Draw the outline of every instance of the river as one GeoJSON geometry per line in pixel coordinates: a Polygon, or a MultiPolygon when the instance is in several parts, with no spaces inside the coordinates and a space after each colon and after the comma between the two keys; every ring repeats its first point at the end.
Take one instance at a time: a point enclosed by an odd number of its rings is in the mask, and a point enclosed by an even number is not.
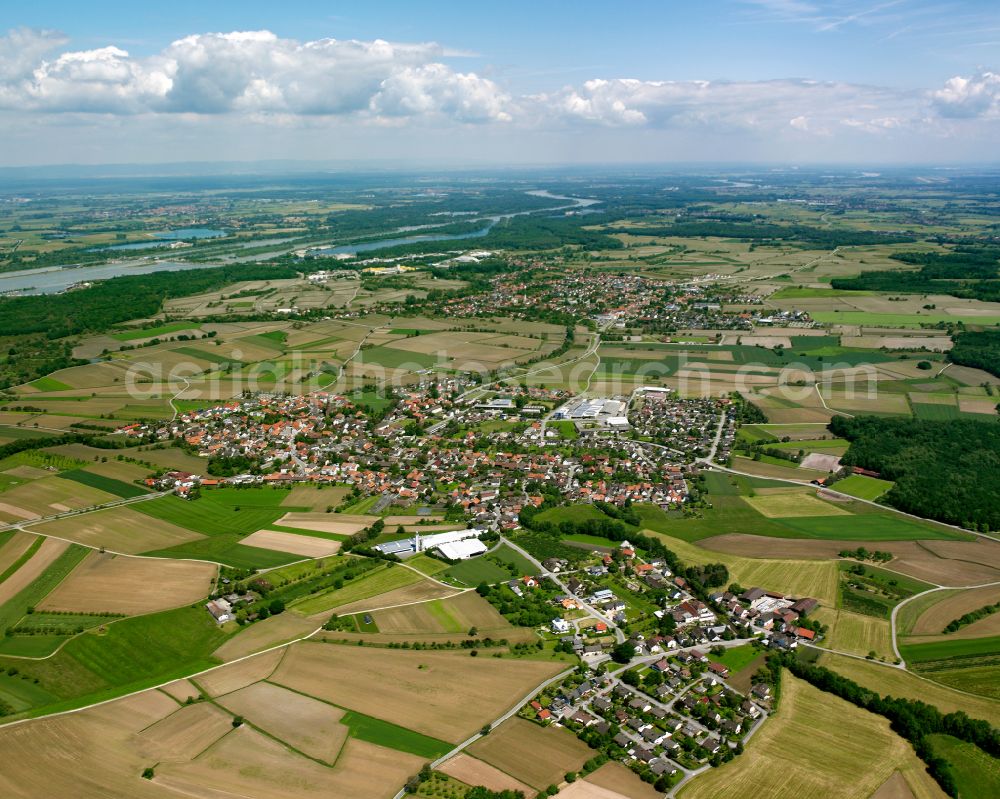
{"type": "MultiPolygon", "coordinates": [[[[30,295],[61,292],[78,283],[102,280],[124,275],[148,274],[153,272],[216,267],[222,263],[190,263],[168,260],[152,260],[147,257],[96,266],[54,266],[37,269],[0,273],[0,294],[12,293],[30,295]]],[[[530,195],[565,202],[565,204],[543,209],[534,209],[493,216],[482,216],[483,227],[470,233],[460,234],[423,234],[383,240],[316,248],[311,251],[324,255],[354,254],[420,242],[465,240],[484,237],[499,221],[523,215],[577,209],[586,209],[600,201],[557,195],[544,190],[525,192],[530,195]]],[[[228,256],[220,258],[221,262],[230,263],[271,257],[270,253],[255,256],[241,257],[228,256]]],[[[266,243],[262,241],[245,244],[248,248],[266,243]]],[[[188,237],[209,238],[203,234],[188,237]]]]}

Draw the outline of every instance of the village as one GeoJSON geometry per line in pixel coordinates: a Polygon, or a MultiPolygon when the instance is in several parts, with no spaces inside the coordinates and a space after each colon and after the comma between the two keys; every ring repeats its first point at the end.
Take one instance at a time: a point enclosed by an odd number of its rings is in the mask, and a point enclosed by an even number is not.
{"type": "Polygon", "coordinates": [[[651,503],[665,510],[681,508],[690,496],[685,475],[692,471],[694,458],[707,452],[720,422],[726,427],[723,446],[732,438],[733,420],[726,401],[668,399],[662,388],[614,402],[615,415],[608,425],[596,414],[557,423],[572,426],[570,438],[549,420],[568,415],[566,392],[533,388],[496,386],[487,400],[475,384],[458,379],[428,381],[396,392],[386,409],[377,416],[349,397],[322,392],[293,397],[261,394],[182,414],[175,421],[129,425],[121,430],[123,435],[174,443],[205,459],[206,475],[170,471],[149,484],[188,498],[221,485],[288,485],[301,482],[351,487],[354,496],[379,496],[378,508],[422,506],[460,509],[471,525],[503,531],[516,529],[523,506],[541,503],[543,493],[556,491],[566,502],[651,503]],[[643,430],[655,423],[658,445],[630,434],[630,418],[643,430]]]}

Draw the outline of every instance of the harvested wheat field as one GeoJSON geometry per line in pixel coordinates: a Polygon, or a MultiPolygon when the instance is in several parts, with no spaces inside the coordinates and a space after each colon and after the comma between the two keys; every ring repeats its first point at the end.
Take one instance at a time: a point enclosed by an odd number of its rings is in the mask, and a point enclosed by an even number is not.
{"type": "Polygon", "coordinates": [[[28,533],[16,530],[9,540],[0,547],[0,573],[2,573],[12,566],[27,550],[33,543],[36,537],[28,533]]]}
{"type": "Polygon", "coordinates": [[[188,679],[180,679],[158,689],[182,704],[189,699],[197,699],[200,694],[197,688],[188,679]]]}
{"type": "Polygon", "coordinates": [[[323,511],[326,507],[338,505],[350,492],[348,488],[339,486],[331,487],[322,487],[307,485],[294,485],[281,504],[286,507],[308,508],[314,511],[323,511]]]}
{"type": "Polygon", "coordinates": [[[310,756],[330,764],[334,763],[348,735],[348,727],[339,723],[345,711],[320,701],[265,682],[259,682],[220,698],[219,704],[234,715],[241,715],[254,725],[310,756]]]}
{"type": "Polygon", "coordinates": [[[210,696],[215,697],[229,693],[269,677],[283,657],[286,650],[280,649],[269,652],[229,665],[225,665],[195,677],[192,681],[210,696]]]}
{"type": "Polygon", "coordinates": [[[744,754],[729,763],[700,775],[680,791],[681,799],[722,799],[737,796],[800,799],[868,799],[897,769],[903,773],[918,799],[938,799],[944,795],[929,776],[908,743],[891,731],[887,720],[821,691],[785,672],[782,684],[781,708],[750,741],[744,754]]]}
{"type": "MultiPolygon", "coordinates": [[[[913,635],[932,635],[941,633],[950,622],[971,611],[976,610],[986,605],[1000,602],[1000,585],[957,592],[941,592],[941,600],[933,604],[920,614],[909,633],[913,635]]],[[[953,633],[952,637],[956,636],[960,633],[953,633]]]]}
{"type": "Polygon", "coordinates": [[[614,792],[629,799],[661,799],[662,795],[649,784],[644,782],[632,771],[619,763],[613,762],[608,762],[583,779],[585,781],[614,792]]]}
{"type": "Polygon", "coordinates": [[[592,754],[592,750],[568,731],[551,727],[542,727],[520,718],[514,717],[503,723],[486,737],[479,740],[469,747],[469,753],[487,762],[538,790],[543,790],[549,785],[562,783],[564,774],[569,771],[577,771],[592,754]]]}
{"type": "Polygon", "coordinates": [[[136,751],[153,762],[176,761],[185,761],[195,757],[232,729],[231,716],[212,704],[202,702],[179,708],[172,714],[138,733],[134,740],[136,751]]]}
{"type": "Polygon", "coordinates": [[[316,558],[329,556],[339,551],[341,546],[340,542],[321,538],[269,530],[258,530],[239,542],[244,545],[300,555],[307,558],[316,558]]]}
{"type": "Polygon", "coordinates": [[[150,691],[89,710],[0,729],[0,795],[8,799],[36,799],[43,796],[66,796],[75,799],[178,799],[175,795],[141,778],[142,769],[151,764],[129,744],[132,734],[178,708],[176,702],[159,692],[150,691]]]}
{"type": "Polygon", "coordinates": [[[43,610],[73,611],[82,613],[111,612],[133,615],[165,610],[191,604],[205,598],[210,592],[218,567],[210,563],[139,558],[92,552],[64,581],[51,592],[39,606],[43,610]]]}
{"type": "Polygon", "coordinates": [[[231,661],[305,636],[315,631],[319,625],[313,621],[290,613],[282,613],[257,622],[239,631],[213,652],[213,656],[225,661],[231,661]]]}
{"type": "Polygon", "coordinates": [[[901,772],[897,771],[872,795],[871,799],[914,799],[913,793],[901,772]]]}
{"type": "Polygon", "coordinates": [[[0,584],[0,604],[6,602],[32,583],[70,546],[67,542],[54,539],[45,539],[40,546],[28,560],[15,572],[0,584]]]}
{"type": "Polygon", "coordinates": [[[844,610],[836,610],[829,608],[820,608],[815,614],[817,619],[831,628],[825,643],[832,649],[865,656],[874,651],[877,657],[887,659],[891,661],[895,659],[892,648],[890,623],[888,619],[869,616],[844,610]]]}
{"type": "Polygon", "coordinates": [[[468,785],[477,786],[483,786],[493,791],[500,792],[505,790],[520,791],[526,796],[532,795],[535,791],[530,787],[491,765],[483,761],[462,752],[451,758],[436,769],[468,785]]]}
{"type": "Polygon", "coordinates": [[[475,626],[481,636],[506,637],[508,633],[516,630],[496,609],[474,591],[468,591],[453,597],[437,601],[408,605],[377,612],[373,616],[380,633],[417,635],[421,633],[464,633],[475,626]]]}
{"type": "Polygon", "coordinates": [[[359,516],[355,515],[300,512],[290,512],[282,516],[276,523],[281,526],[291,527],[349,536],[354,534],[375,521],[379,517],[359,516]]]}
{"type": "Polygon", "coordinates": [[[153,783],[174,789],[180,794],[201,799],[232,799],[236,797],[252,797],[256,799],[326,799],[330,797],[392,797],[410,775],[417,772],[424,761],[415,756],[354,740],[347,742],[335,769],[331,769],[290,751],[279,743],[245,725],[229,733],[196,760],[190,762],[165,764],[157,769],[153,783]]]}
{"type": "Polygon", "coordinates": [[[512,659],[472,658],[465,653],[374,649],[308,641],[292,645],[270,680],[293,689],[446,741],[462,741],[489,721],[498,717],[535,685],[559,671],[565,664],[512,659]]]}
{"type": "Polygon", "coordinates": [[[104,547],[108,550],[126,554],[135,554],[170,547],[204,538],[201,534],[152,517],[127,507],[121,506],[81,516],[55,520],[36,525],[32,529],[40,533],[66,539],[93,547],[104,547]]]}
{"type": "Polygon", "coordinates": [[[567,799],[628,799],[622,794],[592,783],[585,780],[579,780],[568,785],[560,791],[559,794],[567,799]]]}

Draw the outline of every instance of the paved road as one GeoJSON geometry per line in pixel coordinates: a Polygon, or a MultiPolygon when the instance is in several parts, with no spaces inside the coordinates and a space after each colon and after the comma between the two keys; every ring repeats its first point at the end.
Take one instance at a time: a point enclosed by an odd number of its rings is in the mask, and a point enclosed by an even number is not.
{"type": "MultiPolygon", "coordinates": [[[[539,570],[540,574],[549,578],[563,591],[572,597],[573,594],[557,575],[545,569],[543,565],[528,552],[508,539],[501,537],[502,541],[534,564],[539,570]]],[[[592,617],[606,624],[614,633],[617,642],[622,643],[626,640],[626,636],[612,620],[598,611],[588,604],[577,598],[579,606],[592,617]]]]}

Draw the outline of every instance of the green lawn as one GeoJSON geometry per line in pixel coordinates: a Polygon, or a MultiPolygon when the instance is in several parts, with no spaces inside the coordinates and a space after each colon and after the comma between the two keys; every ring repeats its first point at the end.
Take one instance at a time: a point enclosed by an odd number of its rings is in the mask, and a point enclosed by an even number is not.
{"type": "Polygon", "coordinates": [[[560,421],[551,422],[549,425],[559,432],[561,438],[565,440],[574,440],[579,438],[579,433],[574,422],[566,420],[560,421]]]}
{"type": "Polygon", "coordinates": [[[422,553],[406,559],[406,564],[411,567],[416,569],[422,573],[428,575],[434,575],[439,573],[448,569],[448,564],[422,553]]]}
{"type": "Polygon", "coordinates": [[[894,485],[892,482],[862,475],[853,475],[838,481],[830,487],[837,491],[862,499],[873,501],[879,498],[894,485]]]}
{"type": "Polygon", "coordinates": [[[726,666],[732,674],[743,668],[760,654],[760,650],[749,644],[737,647],[727,648],[724,654],[718,656],[710,654],[708,659],[726,666]]]}
{"type": "Polygon", "coordinates": [[[113,478],[79,469],[60,472],[57,476],[61,478],[74,481],[105,492],[121,498],[129,498],[143,495],[148,493],[144,488],[113,478]]]}
{"type": "Polygon", "coordinates": [[[491,584],[511,579],[510,573],[495,563],[483,557],[479,556],[457,563],[446,570],[442,573],[470,586],[475,586],[483,582],[491,584]]]}
{"type": "Polygon", "coordinates": [[[381,746],[413,754],[428,760],[435,760],[454,748],[452,744],[430,737],[401,726],[350,710],[339,720],[349,728],[351,737],[381,746]]]}
{"type": "Polygon", "coordinates": [[[537,571],[537,567],[528,559],[507,545],[503,544],[491,553],[493,557],[505,563],[513,564],[519,572],[521,576],[532,575],[537,571]]]}
{"type": "Polygon", "coordinates": [[[977,746],[948,735],[934,734],[927,738],[934,753],[948,761],[959,792],[959,799],[979,799],[979,797],[1000,797],[1000,759],[992,757],[977,746]]]}

